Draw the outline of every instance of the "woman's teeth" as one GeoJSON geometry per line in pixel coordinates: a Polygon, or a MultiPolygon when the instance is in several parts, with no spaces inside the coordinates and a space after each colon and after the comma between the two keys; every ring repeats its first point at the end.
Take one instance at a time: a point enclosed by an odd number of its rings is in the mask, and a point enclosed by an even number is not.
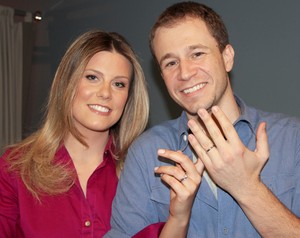
{"type": "Polygon", "coordinates": [[[102,112],[109,112],[109,109],[108,108],[97,105],[89,105],[89,107],[97,111],[102,112]]]}

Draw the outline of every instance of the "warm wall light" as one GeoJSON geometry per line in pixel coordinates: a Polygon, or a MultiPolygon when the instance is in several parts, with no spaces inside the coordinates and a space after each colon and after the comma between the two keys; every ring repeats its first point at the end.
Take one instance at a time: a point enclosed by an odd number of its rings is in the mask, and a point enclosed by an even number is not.
{"type": "Polygon", "coordinates": [[[33,20],[36,22],[38,22],[42,20],[42,15],[40,11],[35,11],[37,12],[34,12],[33,16],[33,20]]]}

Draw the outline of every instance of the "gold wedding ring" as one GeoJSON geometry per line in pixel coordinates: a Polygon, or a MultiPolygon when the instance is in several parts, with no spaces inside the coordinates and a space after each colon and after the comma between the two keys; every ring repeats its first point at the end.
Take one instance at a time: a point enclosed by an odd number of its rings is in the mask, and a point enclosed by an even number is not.
{"type": "Polygon", "coordinates": [[[206,154],[207,153],[212,149],[217,146],[213,145],[211,147],[206,150],[206,154]]]}

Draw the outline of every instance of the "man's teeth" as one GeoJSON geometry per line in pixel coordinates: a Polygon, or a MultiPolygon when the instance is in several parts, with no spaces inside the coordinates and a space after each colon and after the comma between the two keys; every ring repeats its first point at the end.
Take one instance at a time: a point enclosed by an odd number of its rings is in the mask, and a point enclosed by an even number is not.
{"type": "Polygon", "coordinates": [[[184,93],[187,94],[194,92],[202,88],[207,84],[204,83],[200,83],[202,84],[199,84],[191,88],[183,90],[184,93]]]}
{"type": "Polygon", "coordinates": [[[109,109],[108,108],[97,105],[89,105],[89,107],[97,111],[102,112],[109,112],[109,109]]]}

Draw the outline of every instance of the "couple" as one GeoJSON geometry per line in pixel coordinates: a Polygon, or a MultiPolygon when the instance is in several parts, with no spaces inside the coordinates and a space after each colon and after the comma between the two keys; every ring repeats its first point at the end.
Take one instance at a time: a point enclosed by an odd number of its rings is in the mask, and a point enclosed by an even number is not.
{"type": "Polygon", "coordinates": [[[93,237],[101,237],[108,231],[105,237],[207,237],[298,237],[300,233],[300,182],[299,120],[282,115],[263,112],[248,106],[233,93],[228,74],[233,67],[234,51],[228,40],[227,31],[221,18],[210,7],[194,2],[182,2],[171,6],[162,13],[151,30],[150,45],[170,95],[184,110],[180,118],[153,127],[134,140],[145,127],[147,116],[148,101],[142,72],[128,44],[121,37],[111,36],[109,46],[89,50],[88,36],[83,35],[80,41],[70,47],[60,64],[68,67],[59,68],[50,95],[48,114],[42,129],[28,139],[7,151],[1,161],[1,194],[0,229],[7,234],[16,230],[20,235],[14,237],[52,237],[61,237],[63,232],[73,237],[89,234],[93,237]],[[112,207],[111,228],[109,222],[110,209],[104,209],[104,204],[110,206],[118,182],[118,188],[112,207]],[[64,171],[68,172],[66,177],[55,180],[57,175],[64,171]],[[76,58],[79,49],[85,49],[87,53],[76,58]],[[45,213],[44,220],[40,221],[33,219],[45,213]],[[49,172],[44,177],[43,166],[49,172]],[[55,167],[56,174],[49,173],[55,167]],[[140,120],[136,119],[141,115],[145,116],[140,120]],[[124,169],[122,163],[126,154],[124,169]],[[122,169],[119,183],[118,174],[122,169]],[[68,60],[76,63],[69,65],[68,60]],[[35,178],[36,169],[39,177],[35,178]],[[38,228],[41,234],[35,233],[38,228]],[[125,44],[125,51],[121,46],[125,44]]]}

